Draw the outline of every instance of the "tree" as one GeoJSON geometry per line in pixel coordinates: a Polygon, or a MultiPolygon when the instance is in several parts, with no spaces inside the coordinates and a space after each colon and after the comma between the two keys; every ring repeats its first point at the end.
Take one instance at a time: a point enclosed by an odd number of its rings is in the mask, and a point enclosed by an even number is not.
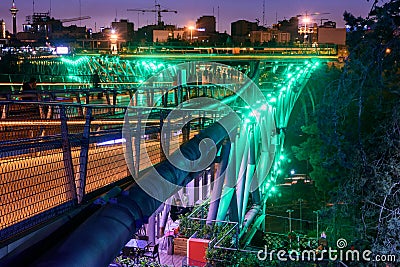
{"type": "Polygon", "coordinates": [[[386,253],[400,255],[400,244],[398,240],[400,221],[400,108],[400,70],[399,66],[400,50],[400,0],[392,0],[379,7],[375,1],[368,18],[356,18],[345,11],[344,17],[351,30],[347,39],[350,55],[345,64],[339,81],[322,95],[318,107],[315,125],[311,127],[304,127],[304,132],[309,135],[309,139],[295,149],[298,159],[310,158],[313,171],[311,175],[318,185],[331,183],[328,189],[333,207],[328,217],[333,221],[334,233],[337,238],[342,237],[347,239],[368,241],[368,246],[376,253],[386,253]],[[335,218],[345,218],[348,229],[339,226],[335,218]],[[339,236],[344,233],[348,236],[339,236]]]}

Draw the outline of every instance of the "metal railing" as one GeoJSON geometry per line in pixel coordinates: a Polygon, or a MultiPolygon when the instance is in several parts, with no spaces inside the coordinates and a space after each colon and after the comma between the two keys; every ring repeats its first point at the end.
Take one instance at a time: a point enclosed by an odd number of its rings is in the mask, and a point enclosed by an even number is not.
{"type": "Polygon", "coordinates": [[[6,119],[0,119],[0,199],[1,203],[0,216],[0,244],[8,244],[11,239],[35,229],[42,224],[76,208],[82,202],[98,196],[107,189],[118,183],[132,181],[131,174],[125,161],[125,153],[126,141],[123,137],[124,115],[129,110],[129,127],[132,137],[131,144],[135,167],[134,175],[166,158],[160,147],[160,125],[167,122],[172,125],[168,134],[169,154],[207,125],[201,117],[213,122],[223,115],[220,111],[200,110],[183,110],[183,116],[190,116],[192,120],[186,127],[187,131],[181,131],[184,126],[178,121],[169,122],[167,116],[171,109],[163,108],[130,107],[101,105],[83,105],[71,103],[24,102],[14,101],[0,102],[1,109],[8,109],[9,115],[6,119]],[[41,112],[47,115],[50,111],[52,116],[41,116],[41,112]]]}

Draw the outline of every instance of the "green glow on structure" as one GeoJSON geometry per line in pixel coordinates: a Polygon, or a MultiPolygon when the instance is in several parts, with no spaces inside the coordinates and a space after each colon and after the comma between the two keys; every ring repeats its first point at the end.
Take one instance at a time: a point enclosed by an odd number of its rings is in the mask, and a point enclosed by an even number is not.
{"type": "Polygon", "coordinates": [[[87,63],[89,60],[89,58],[85,56],[81,57],[79,57],[79,58],[75,60],[71,60],[71,59],[65,57],[61,57],[61,61],[64,63],[75,66],[87,63]]]}
{"type": "Polygon", "coordinates": [[[285,158],[285,156],[284,155],[280,155],[279,159],[282,160],[286,159],[285,158]]]}

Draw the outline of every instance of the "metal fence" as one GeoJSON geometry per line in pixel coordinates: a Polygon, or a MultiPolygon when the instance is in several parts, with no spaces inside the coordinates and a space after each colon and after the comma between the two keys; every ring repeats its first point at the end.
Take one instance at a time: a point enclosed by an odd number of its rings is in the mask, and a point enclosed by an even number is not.
{"type": "MultiPolygon", "coordinates": [[[[7,118],[0,119],[0,244],[7,244],[11,239],[36,228],[41,224],[76,208],[82,201],[97,197],[106,189],[120,182],[128,182],[131,173],[125,160],[125,149],[128,142],[122,137],[126,107],[102,105],[82,105],[70,103],[27,103],[15,101],[0,102],[1,107],[9,111],[7,118]],[[47,113],[52,112],[51,116],[40,116],[41,112],[47,113]]],[[[166,158],[160,147],[160,124],[167,123],[172,125],[167,133],[168,153],[172,153],[202,128],[206,127],[208,121],[213,121],[224,115],[217,111],[200,111],[186,110],[182,115],[191,117],[191,123],[185,125],[176,121],[169,121],[166,117],[171,110],[165,108],[155,109],[139,107],[129,107],[129,128],[131,132],[131,150],[134,160],[134,175],[166,158]]]]}

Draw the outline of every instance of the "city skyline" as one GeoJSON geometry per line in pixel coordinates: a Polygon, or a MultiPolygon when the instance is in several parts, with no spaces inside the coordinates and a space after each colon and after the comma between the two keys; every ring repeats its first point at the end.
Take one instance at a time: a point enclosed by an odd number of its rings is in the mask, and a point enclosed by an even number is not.
{"type": "MultiPolygon", "coordinates": [[[[50,11],[53,18],[60,19],[74,18],[81,16],[92,16],[89,20],[78,21],[64,24],[69,25],[73,24],[86,27],[98,32],[101,27],[109,27],[114,20],[127,19],[135,24],[135,30],[142,26],[155,23],[156,13],[130,12],[126,9],[144,9],[149,10],[154,9],[154,3],[132,0],[120,0],[116,1],[100,0],[76,0],[70,1],[68,7],[60,0],[37,0],[29,1],[16,0],[15,4],[18,9],[17,18],[17,30],[22,32],[22,25],[25,21],[27,16],[35,12],[44,13],[50,11]],[[102,7],[95,9],[91,7],[102,7]]],[[[204,15],[214,15],[217,19],[217,31],[230,33],[230,23],[242,19],[253,21],[260,20],[259,25],[263,25],[263,0],[251,1],[251,7],[248,2],[236,0],[229,1],[223,0],[187,1],[179,0],[169,3],[165,0],[157,0],[162,9],[177,10],[179,13],[162,13],[162,20],[167,24],[173,24],[179,27],[194,26],[197,19],[204,15]]],[[[265,16],[264,24],[269,27],[275,22],[295,16],[316,13],[330,13],[322,15],[313,16],[314,22],[319,24],[322,19],[336,21],[338,27],[344,27],[343,14],[345,10],[356,16],[366,17],[371,7],[372,3],[365,0],[339,0],[330,2],[325,0],[318,0],[309,2],[294,0],[286,0],[278,1],[265,0],[265,16]]],[[[6,22],[6,29],[12,33],[12,19],[10,10],[13,1],[3,1],[0,5],[0,18],[6,22]]]]}

